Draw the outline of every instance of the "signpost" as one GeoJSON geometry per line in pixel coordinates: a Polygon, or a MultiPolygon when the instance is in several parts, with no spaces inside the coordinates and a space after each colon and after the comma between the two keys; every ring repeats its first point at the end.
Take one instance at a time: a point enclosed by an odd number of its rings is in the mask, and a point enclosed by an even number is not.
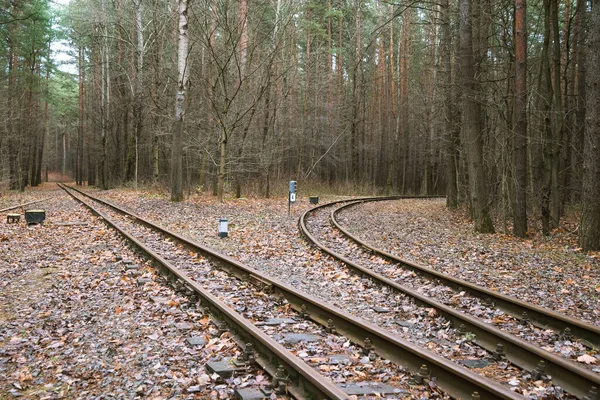
{"type": "Polygon", "coordinates": [[[288,207],[288,216],[291,215],[291,203],[294,203],[296,200],[296,183],[298,182],[291,180],[293,181],[289,181],[289,188],[288,207]]]}

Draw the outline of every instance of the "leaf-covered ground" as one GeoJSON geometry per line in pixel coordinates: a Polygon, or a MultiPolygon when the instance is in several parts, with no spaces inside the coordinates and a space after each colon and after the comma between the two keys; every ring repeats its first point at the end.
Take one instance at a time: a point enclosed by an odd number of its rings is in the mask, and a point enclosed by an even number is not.
{"type": "MultiPolygon", "coordinates": [[[[20,228],[0,222],[0,297],[0,358],[0,391],[52,398],[76,387],[78,393],[110,387],[119,387],[125,397],[145,396],[144,390],[153,390],[164,381],[171,390],[191,397],[186,388],[200,386],[206,395],[227,396],[230,386],[220,387],[209,379],[197,384],[204,371],[201,365],[190,366],[189,354],[200,352],[202,361],[211,353],[187,348],[174,324],[179,322],[182,300],[160,285],[141,288],[130,282],[124,265],[113,269],[118,257],[135,260],[148,277],[154,276],[119,240],[102,225],[71,212],[71,208],[53,211],[56,221],[70,222],[85,221],[85,225],[51,226],[20,228]],[[150,362],[137,367],[135,357],[120,352],[136,334],[138,339],[132,346],[135,354],[152,354],[150,362]],[[75,365],[91,371],[96,367],[116,371],[110,376],[78,375],[65,365],[75,365]],[[159,368],[149,376],[140,376],[140,370],[150,370],[159,363],[159,368]],[[173,300],[156,304],[148,300],[152,296],[173,300]],[[98,302],[90,302],[87,293],[101,293],[98,302]],[[121,328],[116,339],[107,334],[117,325],[121,328]],[[86,314],[106,316],[87,321],[86,314]],[[140,320],[146,328],[139,340],[140,320]],[[34,290],[25,285],[31,282],[40,287],[34,290]],[[115,356],[120,364],[119,370],[113,367],[115,356]],[[29,246],[35,250],[30,254],[24,251],[29,246]],[[86,340],[86,346],[74,345],[86,340]],[[53,325],[47,324],[47,313],[53,325]]],[[[438,200],[404,200],[360,205],[343,214],[343,223],[377,246],[460,277],[547,307],[598,323],[600,279],[597,254],[583,254],[577,248],[576,237],[566,232],[557,232],[549,239],[539,237],[524,241],[505,235],[477,235],[472,233],[472,224],[460,213],[449,213],[438,200]]],[[[181,203],[171,203],[165,194],[120,189],[93,193],[125,206],[165,226],[230,255],[249,265],[375,323],[385,323],[386,315],[380,315],[366,304],[387,295],[365,281],[340,272],[337,263],[308,245],[299,234],[297,223],[300,214],[313,206],[301,195],[288,217],[287,199],[229,199],[222,205],[211,196],[194,196],[181,203]],[[216,233],[219,217],[229,218],[229,237],[220,239],[216,233]],[[353,286],[356,296],[345,292],[348,285],[353,286]]],[[[184,310],[184,315],[194,323],[202,325],[202,318],[184,310]]],[[[19,203],[5,196],[8,205],[19,203]]],[[[423,337],[426,348],[433,339],[423,337]]],[[[506,384],[518,376],[505,376],[506,384]]],[[[150,392],[160,398],[168,394],[150,392]]],[[[434,327],[438,334],[447,328],[434,327]]]]}
{"type": "MultiPolygon", "coordinates": [[[[340,271],[338,264],[306,244],[299,234],[297,220],[302,212],[312,207],[303,196],[292,208],[292,217],[288,217],[286,199],[245,199],[231,200],[219,205],[213,197],[193,197],[179,204],[169,202],[167,196],[118,190],[98,193],[176,231],[223,251],[247,264],[365,319],[402,334],[385,314],[379,315],[368,305],[388,295],[368,282],[340,271]],[[230,224],[229,238],[222,239],[216,235],[218,217],[228,217],[230,224]]],[[[412,213],[423,221],[419,231],[409,223],[406,231],[418,234],[424,248],[442,255],[458,243],[469,244],[479,249],[478,240],[487,240],[489,245],[502,254],[502,261],[506,266],[532,256],[528,252],[521,253],[509,246],[507,250],[502,249],[506,243],[518,243],[522,241],[503,235],[494,235],[481,238],[472,234],[471,224],[457,213],[447,213],[441,201],[400,201],[369,204],[369,212],[354,209],[346,222],[355,232],[359,231],[380,247],[390,244],[388,250],[397,251],[401,246],[387,241],[400,224],[401,217],[393,224],[378,227],[377,222],[386,221],[401,209],[412,213]],[[438,238],[437,228],[445,232],[447,243],[438,238]],[[443,221],[436,226],[435,220],[443,221]],[[454,221],[454,226],[445,220],[454,221]]],[[[530,301],[551,307],[554,297],[567,304],[573,303],[570,315],[594,316],[595,304],[576,302],[563,290],[554,293],[544,280],[544,274],[539,274],[528,281],[535,292],[530,301]],[[547,286],[548,294],[540,300],[542,284],[547,286]]],[[[576,264],[589,263],[595,259],[576,251],[572,239],[567,249],[563,243],[568,234],[557,235],[551,239],[525,242],[525,248],[542,259],[553,258],[551,242],[558,246],[558,254],[576,264]]],[[[464,278],[489,287],[488,275],[496,273],[497,265],[486,262],[487,256],[482,249],[481,266],[483,278],[469,268],[464,278]]],[[[515,280],[503,280],[501,276],[490,286],[498,291],[506,288],[507,292],[520,296],[519,291],[532,292],[524,283],[516,292],[510,292],[515,280]]],[[[426,335],[419,340],[420,345],[429,348],[438,346],[435,336],[426,335]]],[[[566,345],[555,351],[565,352],[566,357],[579,354],[578,348],[566,345]]],[[[422,331],[443,333],[443,326],[422,326],[422,331]]],[[[591,282],[599,282],[598,276],[591,273],[583,276],[591,282]]],[[[510,376],[500,380],[509,386],[510,376]]],[[[584,272],[591,269],[583,265],[584,272]]]]}
{"type": "MultiPolygon", "coordinates": [[[[597,272],[595,254],[586,255],[577,250],[576,241],[567,232],[557,232],[552,238],[523,241],[504,235],[473,235],[471,223],[460,214],[447,212],[442,201],[432,200],[404,200],[369,204],[350,210],[345,222],[353,231],[361,233],[376,245],[404,255],[403,249],[415,256],[423,249],[436,255],[431,257],[428,252],[418,261],[428,264],[434,261],[444,265],[445,255],[456,253],[461,255],[454,270],[447,271],[457,276],[457,271],[465,271],[462,278],[508,293],[535,303],[559,310],[597,323],[597,286],[600,282],[597,272]],[[574,282],[568,282],[566,288],[554,285],[547,281],[547,276],[558,273],[554,267],[581,271],[581,280],[589,286],[586,293],[580,292],[574,282]],[[517,284],[522,265],[529,266],[528,277],[517,284]],[[418,227],[411,224],[414,219],[422,222],[418,227]],[[403,239],[390,239],[401,233],[403,239]],[[401,245],[401,240],[407,240],[409,244],[401,245]],[[498,254],[493,262],[492,254],[498,254]]],[[[367,320],[390,329],[396,325],[384,314],[379,316],[368,304],[382,300],[387,294],[363,280],[340,271],[338,264],[309,246],[299,234],[297,221],[300,214],[311,207],[306,198],[299,197],[299,202],[292,207],[292,217],[288,217],[286,199],[237,199],[219,205],[212,196],[194,197],[181,204],[170,203],[167,196],[118,190],[98,193],[172,229],[220,250],[252,266],[367,320]],[[230,224],[229,238],[218,238],[216,230],[218,217],[228,217],[230,224]],[[351,296],[346,292],[352,286],[351,296]]],[[[572,358],[580,353],[578,349],[567,344],[556,350],[572,358]]],[[[426,335],[418,342],[425,347],[437,346],[435,336],[426,335]]],[[[443,327],[422,327],[442,335],[443,327]]]]}
{"type": "MultiPolygon", "coordinates": [[[[449,212],[445,207],[444,200],[404,200],[362,204],[342,212],[341,222],[355,234],[377,247],[383,248],[401,257],[426,265],[443,272],[544,307],[600,325],[600,253],[583,253],[577,244],[577,237],[563,229],[556,230],[550,238],[537,234],[526,240],[499,233],[491,235],[474,233],[472,224],[462,212],[449,212]]],[[[575,220],[575,216],[569,216],[568,220],[575,220]]]]}
{"type": "Polygon", "coordinates": [[[49,196],[49,191],[52,191],[56,189],[56,185],[52,183],[46,183],[38,187],[30,188],[25,192],[11,191],[9,192],[0,190],[0,209],[2,209],[42,199],[49,196]]]}
{"type": "Polygon", "coordinates": [[[0,220],[0,399],[22,398],[35,399],[145,398],[154,399],[181,398],[232,398],[234,387],[269,384],[264,375],[249,373],[223,382],[206,372],[205,364],[211,357],[236,356],[241,351],[226,331],[222,336],[206,316],[190,305],[158,279],[153,269],[131,251],[117,235],[63,193],[59,198],[38,205],[46,210],[47,218],[43,225],[8,224],[0,220]],[[200,337],[206,341],[206,345],[192,346],[186,341],[191,336],[200,337]],[[139,277],[147,278],[147,282],[140,284],[139,277]]]}
{"type": "MultiPolygon", "coordinates": [[[[595,323],[600,325],[600,255],[596,253],[585,254],[577,247],[577,237],[563,229],[557,231],[550,237],[535,235],[532,239],[522,240],[506,234],[483,235],[473,233],[472,224],[462,212],[450,212],[445,208],[443,200],[402,200],[362,204],[343,212],[340,219],[351,231],[377,246],[404,257],[461,278],[548,308],[595,323]]],[[[262,258],[268,265],[280,261],[293,267],[306,265],[320,258],[320,253],[308,251],[298,233],[297,220],[300,214],[311,206],[306,199],[299,197],[299,202],[292,206],[292,217],[287,217],[287,199],[235,199],[220,205],[212,196],[194,197],[181,204],[169,202],[167,196],[148,193],[120,190],[97,193],[124,205],[165,225],[243,260],[262,258]],[[227,239],[217,238],[217,222],[219,217],[229,217],[230,234],[227,239]]]]}

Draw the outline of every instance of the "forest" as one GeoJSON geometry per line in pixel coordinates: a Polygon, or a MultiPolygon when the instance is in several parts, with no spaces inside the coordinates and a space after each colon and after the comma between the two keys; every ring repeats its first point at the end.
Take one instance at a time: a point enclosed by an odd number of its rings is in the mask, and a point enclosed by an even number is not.
{"type": "Polygon", "coordinates": [[[0,188],[19,191],[47,180],[50,173],[69,174],[77,184],[102,188],[152,186],[167,189],[175,202],[191,193],[206,192],[220,199],[252,195],[270,197],[285,194],[287,180],[297,180],[300,186],[340,193],[446,195],[448,208],[467,207],[477,233],[501,231],[525,238],[537,225],[546,236],[559,228],[566,209],[574,208],[581,215],[577,231],[583,250],[600,249],[600,9],[599,0],[440,0],[436,1],[318,0],[72,0],[64,7],[48,0],[1,0],[0,17],[0,188]],[[71,59],[66,65],[56,57],[58,43],[68,43],[71,59]]]}

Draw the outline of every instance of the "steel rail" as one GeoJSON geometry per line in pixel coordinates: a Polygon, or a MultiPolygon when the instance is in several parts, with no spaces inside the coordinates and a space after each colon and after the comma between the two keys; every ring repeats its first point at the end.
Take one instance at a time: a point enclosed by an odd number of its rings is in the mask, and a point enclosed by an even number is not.
{"type": "Polygon", "coordinates": [[[437,386],[455,398],[470,398],[475,391],[484,399],[523,399],[523,397],[498,383],[473,372],[429,351],[420,348],[414,344],[388,332],[373,324],[360,320],[339,308],[324,304],[323,300],[299,291],[293,287],[268,276],[206,246],[171,231],[134,213],[129,212],[110,202],[96,197],[75,188],[71,188],[89,198],[99,202],[133,218],[138,222],[168,235],[180,243],[202,254],[223,269],[241,279],[248,280],[263,286],[268,290],[278,293],[285,297],[294,309],[303,313],[319,324],[330,327],[357,343],[364,346],[366,337],[370,340],[376,353],[398,363],[417,375],[421,372],[421,366],[426,365],[430,377],[435,377],[437,386]]]}
{"type": "Polygon", "coordinates": [[[46,200],[51,199],[51,197],[47,197],[42,199],[33,201],[26,203],[13,206],[6,208],[0,210],[0,213],[3,213],[7,211],[13,210],[18,208],[25,207],[29,205],[41,202],[46,200]]]}
{"type": "MultiPolygon", "coordinates": [[[[564,359],[486,323],[474,317],[470,316],[394,281],[354,262],[320,243],[309,231],[306,224],[306,218],[317,210],[338,204],[344,201],[336,201],[315,207],[307,211],[299,219],[302,234],[314,245],[334,258],[344,263],[349,267],[381,284],[392,288],[411,297],[419,304],[437,309],[445,317],[452,322],[454,327],[459,327],[462,323],[466,330],[474,333],[476,338],[474,342],[492,353],[496,351],[497,345],[501,344],[508,360],[524,370],[533,371],[541,361],[545,361],[545,373],[551,376],[554,382],[565,388],[568,392],[582,399],[592,387],[600,387],[600,376],[570,361],[564,359]]],[[[361,200],[351,203],[353,204],[380,199],[361,200]]]]}
{"type": "Polygon", "coordinates": [[[232,329],[233,333],[242,337],[246,342],[252,342],[255,349],[264,357],[257,357],[257,362],[269,373],[274,377],[276,372],[275,363],[284,366],[290,378],[296,382],[296,387],[290,390],[295,398],[340,399],[346,400],[351,398],[328,379],[320,375],[305,363],[226,304],[210,293],[183,272],[125,230],[108,216],[84,200],[76,196],[66,188],[72,189],[84,195],[81,191],[67,186],[62,189],[101,218],[144,253],[172,278],[186,289],[195,293],[203,299],[201,303],[223,318],[232,329]]]}
{"type": "Polygon", "coordinates": [[[363,202],[363,200],[346,204],[332,211],[330,217],[333,224],[345,235],[357,244],[363,247],[372,253],[390,262],[398,264],[416,273],[431,279],[436,279],[444,284],[457,290],[464,290],[474,296],[487,301],[493,301],[496,307],[518,319],[523,319],[524,312],[530,323],[542,329],[551,329],[557,332],[563,332],[568,327],[574,336],[585,340],[595,347],[600,347],[600,327],[589,324],[581,320],[538,306],[520,300],[514,297],[495,292],[489,289],[435,270],[401,258],[367,243],[353,235],[338,222],[336,216],[340,211],[363,202]]]}

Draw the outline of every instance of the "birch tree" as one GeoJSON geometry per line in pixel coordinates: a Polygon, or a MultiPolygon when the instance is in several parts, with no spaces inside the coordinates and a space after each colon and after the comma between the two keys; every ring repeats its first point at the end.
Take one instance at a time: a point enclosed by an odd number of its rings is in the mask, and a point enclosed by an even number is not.
{"type": "Polygon", "coordinates": [[[177,62],[178,76],[175,109],[175,118],[172,143],[171,180],[171,201],[183,201],[183,180],[182,155],[186,91],[189,74],[188,55],[189,47],[188,24],[188,0],[178,0],[178,12],[179,16],[177,62]]]}
{"type": "Polygon", "coordinates": [[[133,112],[135,135],[135,166],[134,181],[136,188],[138,183],[139,157],[139,146],[142,134],[143,126],[143,88],[142,77],[144,61],[144,41],[142,19],[142,10],[141,6],[142,0],[132,0],[135,8],[136,46],[136,65],[135,88],[133,112]]]}

